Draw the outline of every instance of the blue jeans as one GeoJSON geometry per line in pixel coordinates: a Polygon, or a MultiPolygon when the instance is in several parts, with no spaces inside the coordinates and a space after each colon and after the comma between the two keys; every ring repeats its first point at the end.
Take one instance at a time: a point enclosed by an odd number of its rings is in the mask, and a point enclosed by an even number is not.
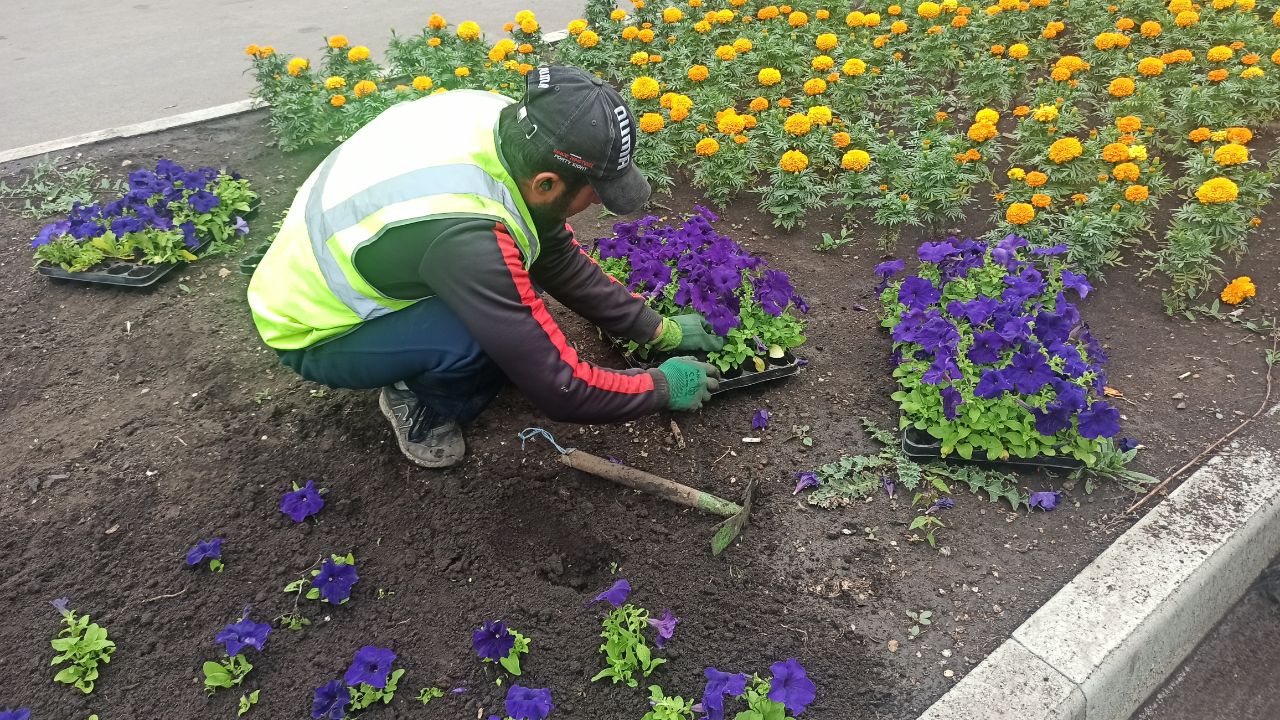
{"type": "Polygon", "coordinates": [[[404,382],[438,419],[467,423],[479,415],[507,382],[505,375],[481,348],[454,312],[440,298],[428,298],[403,309],[366,322],[350,333],[305,349],[278,351],[281,361],[308,380],[336,388],[372,389],[404,382]]]}

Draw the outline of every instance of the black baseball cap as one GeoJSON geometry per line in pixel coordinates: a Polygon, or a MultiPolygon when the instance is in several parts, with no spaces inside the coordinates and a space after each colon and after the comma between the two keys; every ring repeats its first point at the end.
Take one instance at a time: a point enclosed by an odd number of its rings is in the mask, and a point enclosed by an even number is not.
{"type": "Polygon", "coordinates": [[[538,143],[567,168],[586,177],[607,209],[618,214],[627,214],[639,209],[651,195],[650,184],[632,161],[638,140],[637,127],[633,114],[619,93],[601,79],[578,68],[566,66],[543,66],[532,70],[526,74],[526,93],[518,105],[516,116],[528,140],[538,143]]]}

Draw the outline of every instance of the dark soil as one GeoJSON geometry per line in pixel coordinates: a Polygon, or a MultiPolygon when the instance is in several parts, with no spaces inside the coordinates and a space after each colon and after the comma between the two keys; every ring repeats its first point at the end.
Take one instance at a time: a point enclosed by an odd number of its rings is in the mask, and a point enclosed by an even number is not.
{"type": "MultiPolygon", "coordinates": [[[[721,395],[702,414],[654,417],[618,426],[578,427],[549,422],[514,391],[505,392],[468,433],[469,459],[445,473],[416,469],[399,454],[373,392],[333,391],[301,381],[258,341],[243,299],[246,281],[232,257],[195,264],[142,292],[52,281],[31,273],[28,242],[41,224],[8,211],[0,219],[0,287],[5,301],[0,369],[0,601],[9,611],[0,631],[0,706],[31,706],[34,718],[232,718],[239,692],[202,693],[199,666],[221,654],[213,635],[251,603],[253,619],[266,620],[291,609],[282,587],[328,552],[355,552],[361,577],[349,606],[302,606],[316,624],[298,633],[276,628],[244,688],[263,690],[251,717],[304,717],[314,688],[343,674],[359,646],[393,647],[407,672],[396,701],[373,716],[467,718],[498,711],[501,691],[468,647],[471,627],[501,617],[534,639],[523,684],[553,689],[560,719],[637,720],[648,710],[645,691],[588,682],[598,668],[598,618],[582,604],[620,575],[633,582],[635,602],[682,618],[667,664],[651,678],[672,693],[700,695],[703,667],[767,673],[770,662],[796,656],[809,668],[820,692],[807,718],[915,718],[1126,527],[1131,493],[1105,482],[1091,496],[1075,485],[1054,514],[1016,514],[961,491],[937,550],[907,537],[911,498],[877,500],[840,511],[817,510],[791,494],[792,472],[876,448],[857,424],[860,416],[893,423],[887,339],[877,328],[870,267],[882,257],[871,238],[824,255],[811,250],[828,222],[791,234],[776,234],[747,197],[724,213],[723,228],[790,274],[810,301],[808,365],[796,378],[721,395]],[[717,560],[708,552],[714,519],[563,469],[542,441],[522,450],[515,433],[528,426],[546,426],[561,441],[736,500],[749,478],[762,481],[756,512],[742,539],[717,560]],[[47,601],[60,595],[107,626],[120,648],[90,697],[52,681],[50,642],[59,620],[47,601]],[[310,478],[328,490],[328,505],[315,522],[296,526],[276,509],[281,493],[310,478]],[[182,555],[198,538],[226,537],[224,574],[189,571],[182,555]],[[744,444],[753,411],[766,406],[775,414],[762,443],[744,444]],[[916,640],[908,640],[906,611],[929,609],[937,621],[916,640]],[[471,688],[421,708],[412,697],[428,685],[471,688]],[[790,439],[793,424],[812,427],[812,449],[790,439]]],[[[1261,341],[1228,326],[1168,319],[1160,309],[1158,288],[1123,268],[1083,304],[1084,317],[1111,348],[1111,385],[1125,393],[1126,432],[1150,446],[1139,467],[1158,476],[1180,465],[1256,408],[1263,393],[1261,341]]],[[[283,155],[270,145],[262,114],[252,114],[151,136],[92,145],[81,155],[123,174],[167,156],[184,164],[224,164],[252,178],[265,201],[249,245],[260,243],[320,154],[283,155]]],[[[1280,250],[1260,242],[1242,272],[1255,278],[1262,301],[1276,297],[1280,250]]],[[[554,308],[587,358],[622,365],[585,322],[554,308]]],[[[574,222],[583,240],[605,234],[610,223],[591,216],[574,222]]],[[[682,190],[659,201],[683,214],[698,198],[682,190]]],[[[1030,490],[1061,486],[1061,480],[1027,476],[1030,490]]],[[[14,162],[0,169],[6,179],[29,165],[14,162]]],[[[922,237],[903,238],[900,257],[922,237]]]]}

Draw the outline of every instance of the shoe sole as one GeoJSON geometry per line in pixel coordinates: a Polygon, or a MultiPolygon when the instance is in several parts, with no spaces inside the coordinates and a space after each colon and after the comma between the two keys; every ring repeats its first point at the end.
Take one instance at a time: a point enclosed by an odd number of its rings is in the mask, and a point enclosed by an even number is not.
{"type": "Polygon", "coordinates": [[[387,400],[386,393],[380,392],[379,399],[379,407],[386,418],[391,422],[398,446],[404,456],[418,466],[431,469],[441,469],[453,466],[462,461],[462,457],[453,460],[433,462],[420,459],[412,455],[406,447],[407,437],[399,431],[400,420],[396,415],[393,408],[387,400]]]}

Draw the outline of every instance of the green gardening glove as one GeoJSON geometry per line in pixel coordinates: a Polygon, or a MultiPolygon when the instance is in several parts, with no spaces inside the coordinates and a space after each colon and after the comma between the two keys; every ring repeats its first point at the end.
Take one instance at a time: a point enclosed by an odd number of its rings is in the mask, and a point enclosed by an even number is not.
{"type": "Polygon", "coordinates": [[[671,410],[685,411],[698,410],[705,403],[711,399],[711,392],[718,389],[720,373],[716,367],[691,357],[675,357],[664,362],[656,369],[666,378],[669,392],[667,408],[671,410]]]}
{"type": "Polygon", "coordinates": [[[724,339],[711,333],[709,324],[701,314],[692,313],[662,319],[659,337],[652,343],[656,349],[662,351],[710,352],[721,350],[724,344],[724,339]]]}

